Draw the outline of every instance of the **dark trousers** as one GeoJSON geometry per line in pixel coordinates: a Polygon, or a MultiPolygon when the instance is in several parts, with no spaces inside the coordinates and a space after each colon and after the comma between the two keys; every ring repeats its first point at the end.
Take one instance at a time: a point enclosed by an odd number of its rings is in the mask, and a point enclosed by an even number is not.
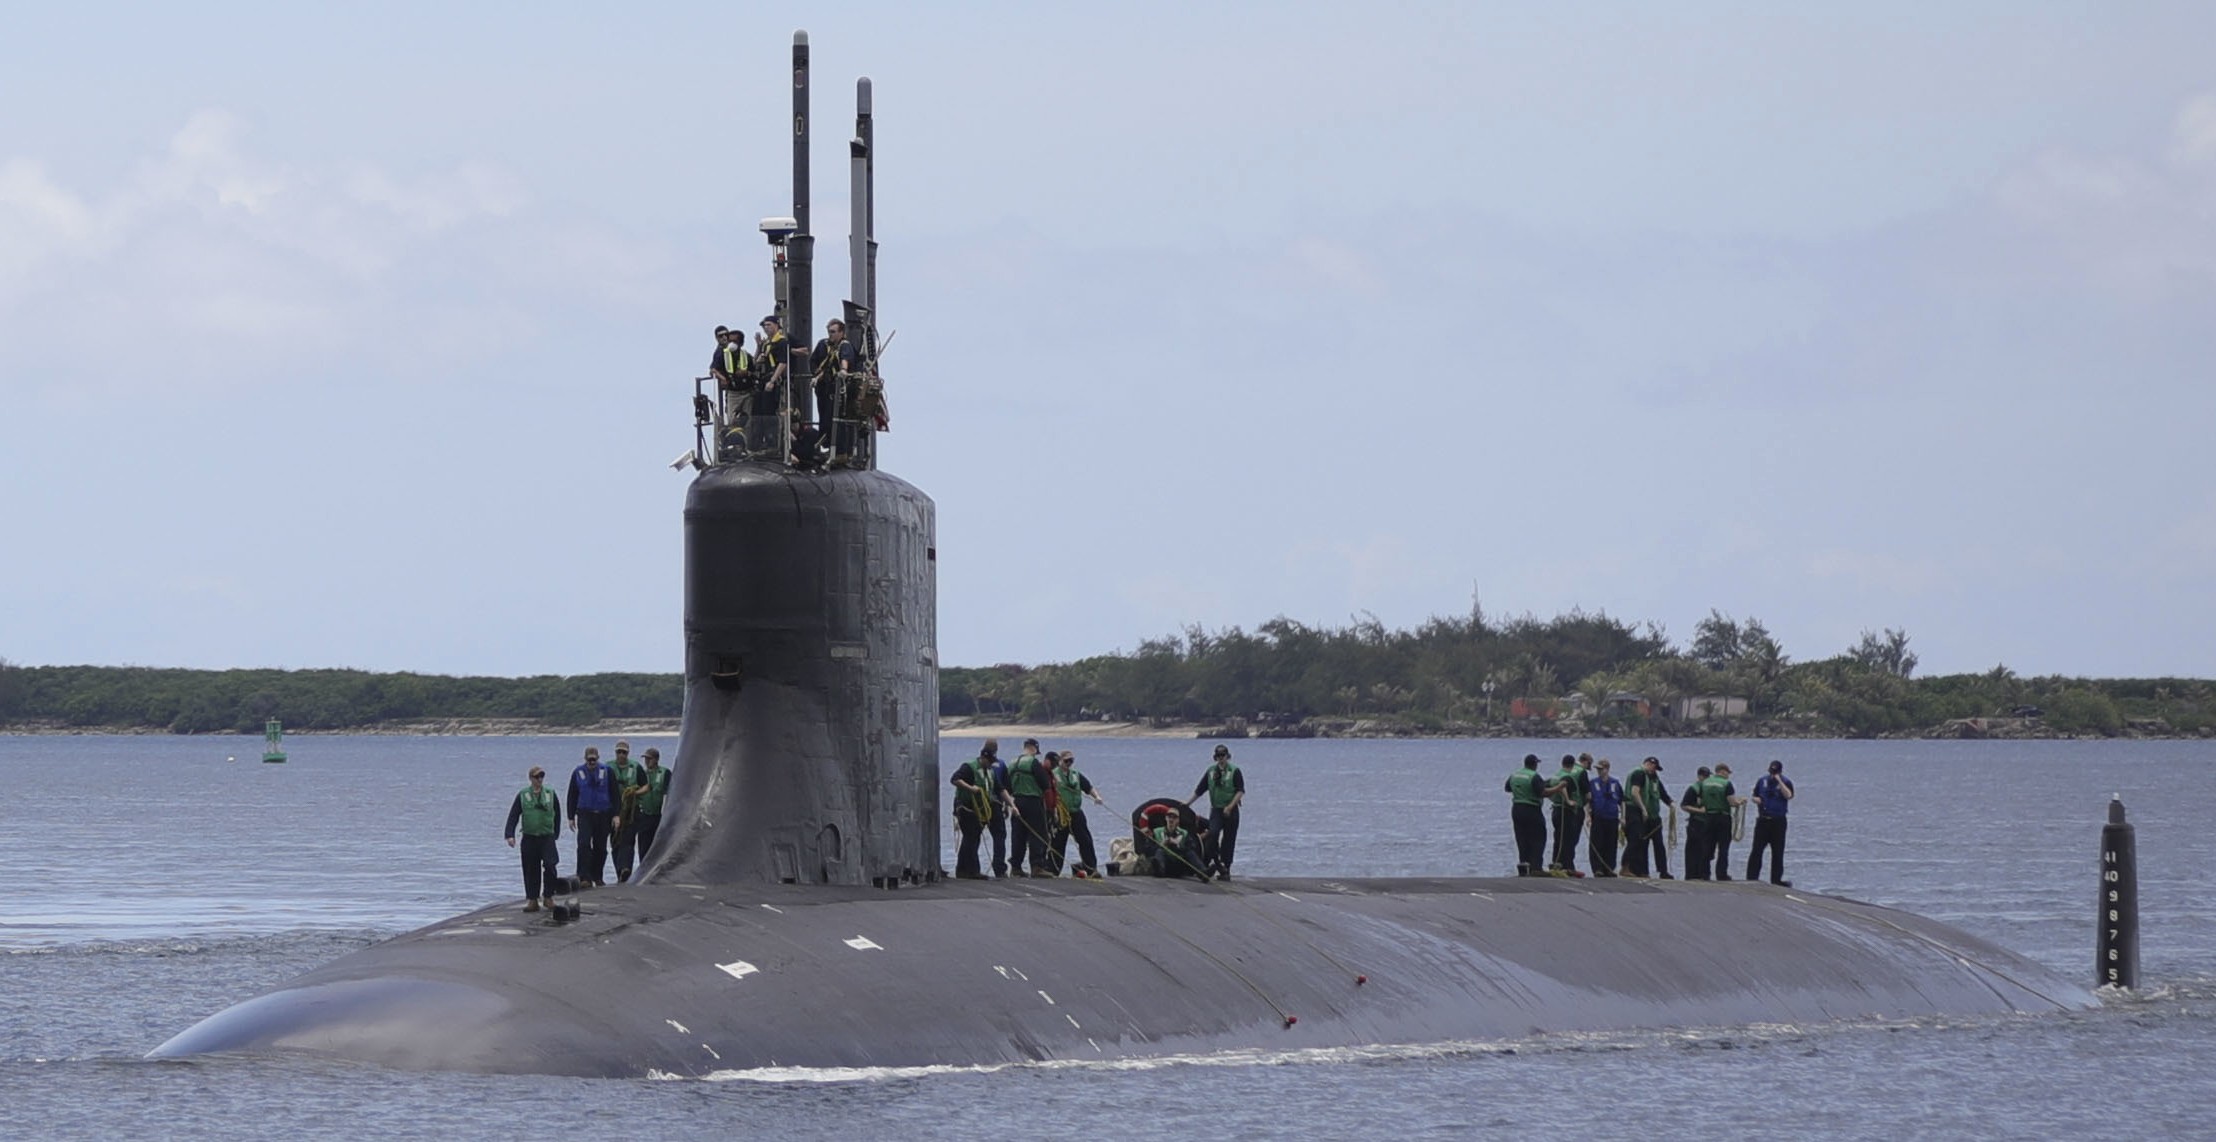
{"type": "Polygon", "coordinates": [[[994,876],[1004,876],[1008,870],[1007,833],[1009,825],[1009,815],[1004,804],[995,806],[995,810],[986,825],[992,839],[993,871],[994,876]]]}
{"type": "Polygon", "coordinates": [[[1596,876],[1616,876],[1619,820],[1596,815],[1592,818],[1588,851],[1590,867],[1596,876]]]}
{"type": "Polygon", "coordinates": [[[979,849],[984,830],[984,824],[973,810],[958,807],[955,811],[955,821],[959,835],[955,874],[959,878],[981,878],[983,874],[979,864],[979,849]]]}
{"type": "Polygon", "coordinates": [[[1753,880],[1758,878],[1765,849],[1770,852],[1770,865],[1769,880],[1774,884],[1783,882],[1783,859],[1788,821],[1787,816],[1758,816],[1746,869],[1746,879],[1753,880]]]}
{"type": "Polygon", "coordinates": [[[1094,843],[1084,812],[1080,809],[1069,812],[1069,825],[1056,830],[1052,856],[1054,869],[1058,872],[1066,865],[1069,841],[1074,837],[1079,847],[1080,863],[1075,867],[1089,874],[1097,873],[1098,868],[1094,843]]]}
{"type": "Polygon", "coordinates": [[[639,813],[634,816],[634,826],[638,862],[642,864],[647,860],[658,833],[661,814],[653,814],[639,813]]]}
{"type": "Polygon", "coordinates": [[[519,845],[522,875],[527,899],[536,900],[544,896],[550,898],[554,895],[553,884],[557,874],[558,852],[557,838],[553,835],[537,836],[526,834],[521,837],[519,845]]]}
{"type": "Polygon", "coordinates": [[[1553,819],[1555,834],[1555,844],[1550,867],[1574,870],[1577,845],[1583,830],[1585,814],[1582,809],[1559,805],[1553,807],[1553,819]]]}
{"type": "Polygon", "coordinates": [[[1207,834],[1203,842],[1204,868],[1211,868],[1228,873],[1234,860],[1240,813],[1236,810],[1211,809],[1207,834]]]}
{"type": "Polygon", "coordinates": [[[597,883],[603,880],[608,853],[610,832],[613,815],[610,811],[583,810],[576,814],[576,857],[575,874],[577,878],[597,883]]]}
{"type": "Polygon", "coordinates": [[[1019,871],[1028,853],[1028,863],[1034,872],[1052,872],[1047,864],[1048,832],[1044,800],[1042,796],[1015,796],[1016,818],[1011,824],[1014,852],[1010,860],[1011,871],[1019,871]]]}
{"type": "Polygon", "coordinates": [[[1713,878],[1717,880],[1731,880],[1729,868],[1729,847],[1732,842],[1732,815],[1727,811],[1709,815],[1716,818],[1710,822],[1711,837],[1710,841],[1713,852],[1713,878]]]}
{"type": "Polygon", "coordinates": [[[613,830],[613,858],[616,876],[619,882],[627,882],[634,866],[637,849],[637,839],[635,823],[618,821],[613,830]]]}
{"type": "Polygon", "coordinates": [[[1708,880],[1713,866],[1713,844],[1706,813],[1687,814],[1684,827],[1686,880],[1708,880]]]}
{"type": "Polygon", "coordinates": [[[1208,879],[1207,867],[1203,856],[1192,842],[1188,831],[1188,842],[1174,850],[1165,849],[1157,845],[1149,859],[1149,867],[1153,876],[1166,878],[1183,877],[1193,877],[1204,880],[1208,879]]]}
{"type": "Polygon", "coordinates": [[[1542,808],[1535,804],[1515,804],[1512,808],[1512,822],[1517,853],[1518,875],[1534,875],[1542,872],[1546,845],[1546,824],[1542,808]]]}
{"type": "Polygon", "coordinates": [[[1628,874],[1641,877],[1652,875],[1669,876],[1668,852],[1662,818],[1628,813],[1625,818],[1626,835],[1628,843],[1624,850],[1623,869],[1628,874]],[[1651,866],[1649,860],[1650,850],[1652,858],[1651,866]]]}

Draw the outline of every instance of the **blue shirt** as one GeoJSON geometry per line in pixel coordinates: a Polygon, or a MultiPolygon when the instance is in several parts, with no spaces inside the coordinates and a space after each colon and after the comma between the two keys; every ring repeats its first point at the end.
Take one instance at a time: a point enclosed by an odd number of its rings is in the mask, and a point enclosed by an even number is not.
{"type": "Polygon", "coordinates": [[[1778,775],[1766,774],[1755,783],[1753,790],[1760,816],[1783,817],[1787,815],[1789,802],[1785,792],[1794,789],[1791,780],[1778,775]]]}
{"type": "Polygon", "coordinates": [[[1623,794],[1622,784],[1616,778],[1593,776],[1590,781],[1591,812],[1595,817],[1614,820],[1619,817],[1623,794]]]}

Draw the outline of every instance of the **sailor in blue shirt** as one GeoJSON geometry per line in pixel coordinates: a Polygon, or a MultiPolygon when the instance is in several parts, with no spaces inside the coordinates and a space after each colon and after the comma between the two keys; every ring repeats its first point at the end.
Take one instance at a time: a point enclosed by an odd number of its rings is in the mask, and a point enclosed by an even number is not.
{"type": "Polygon", "coordinates": [[[1590,782],[1589,864],[1595,877],[1613,877],[1617,875],[1617,856],[1619,844],[1619,828],[1623,798],[1623,788],[1620,782],[1610,775],[1611,762],[1604,757],[1596,762],[1590,782]]]}
{"type": "Polygon", "coordinates": [[[1753,786],[1753,797],[1757,805],[1758,816],[1745,877],[1751,881],[1759,875],[1762,856],[1767,846],[1771,853],[1769,880],[1773,884],[1790,888],[1791,882],[1783,879],[1782,870],[1790,800],[1795,794],[1792,781],[1782,774],[1782,761],[1774,760],[1769,763],[1768,772],[1753,786]]]}

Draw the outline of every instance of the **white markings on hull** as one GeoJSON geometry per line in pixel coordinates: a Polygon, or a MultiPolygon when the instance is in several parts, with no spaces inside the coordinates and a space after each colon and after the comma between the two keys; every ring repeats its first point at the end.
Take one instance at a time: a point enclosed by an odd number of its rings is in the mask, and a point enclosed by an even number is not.
{"type": "Polygon", "coordinates": [[[1055,1005],[1055,1000],[1048,993],[1043,990],[1038,990],[1036,993],[1050,1005],[1055,1005]]]}
{"type": "Polygon", "coordinates": [[[849,947],[855,950],[882,950],[881,946],[864,936],[858,935],[856,937],[842,941],[849,947]]]}
{"type": "Polygon", "coordinates": [[[665,1023],[681,1034],[689,1034],[689,1029],[684,1025],[673,1019],[665,1019],[665,1023]]]}
{"type": "Polygon", "coordinates": [[[1081,1030],[1081,1024],[1071,1015],[1065,1012],[1065,1017],[1070,1023],[1072,1027],[1081,1030]]]}
{"type": "Polygon", "coordinates": [[[709,1044],[701,1043],[702,1049],[708,1053],[718,1061],[721,1061],[721,1056],[709,1044]]]}
{"type": "Polygon", "coordinates": [[[745,961],[735,961],[730,963],[715,965],[721,970],[730,975],[735,979],[742,979],[748,975],[757,973],[759,969],[754,965],[745,961]]]}
{"type": "Polygon", "coordinates": [[[766,903],[761,905],[761,907],[775,913],[782,914],[782,910],[766,903]]]}

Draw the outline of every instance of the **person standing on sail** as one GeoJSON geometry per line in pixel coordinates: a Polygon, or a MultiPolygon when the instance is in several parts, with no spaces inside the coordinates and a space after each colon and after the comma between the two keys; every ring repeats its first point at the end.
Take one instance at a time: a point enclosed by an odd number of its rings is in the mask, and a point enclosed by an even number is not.
{"type": "Polygon", "coordinates": [[[558,796],[544,786],[545,770],[534,765],[528,772],[529,785],[517,794],[508,813],[505,828],[505,839],[511,848],[518,848],[517,836],[519,823],[522,831],[521,868],[527,899],[524,912],[539,912],[542,894],[551,900],[558,861],[558,840],[561,818],[561,806],[558,796]]]}

